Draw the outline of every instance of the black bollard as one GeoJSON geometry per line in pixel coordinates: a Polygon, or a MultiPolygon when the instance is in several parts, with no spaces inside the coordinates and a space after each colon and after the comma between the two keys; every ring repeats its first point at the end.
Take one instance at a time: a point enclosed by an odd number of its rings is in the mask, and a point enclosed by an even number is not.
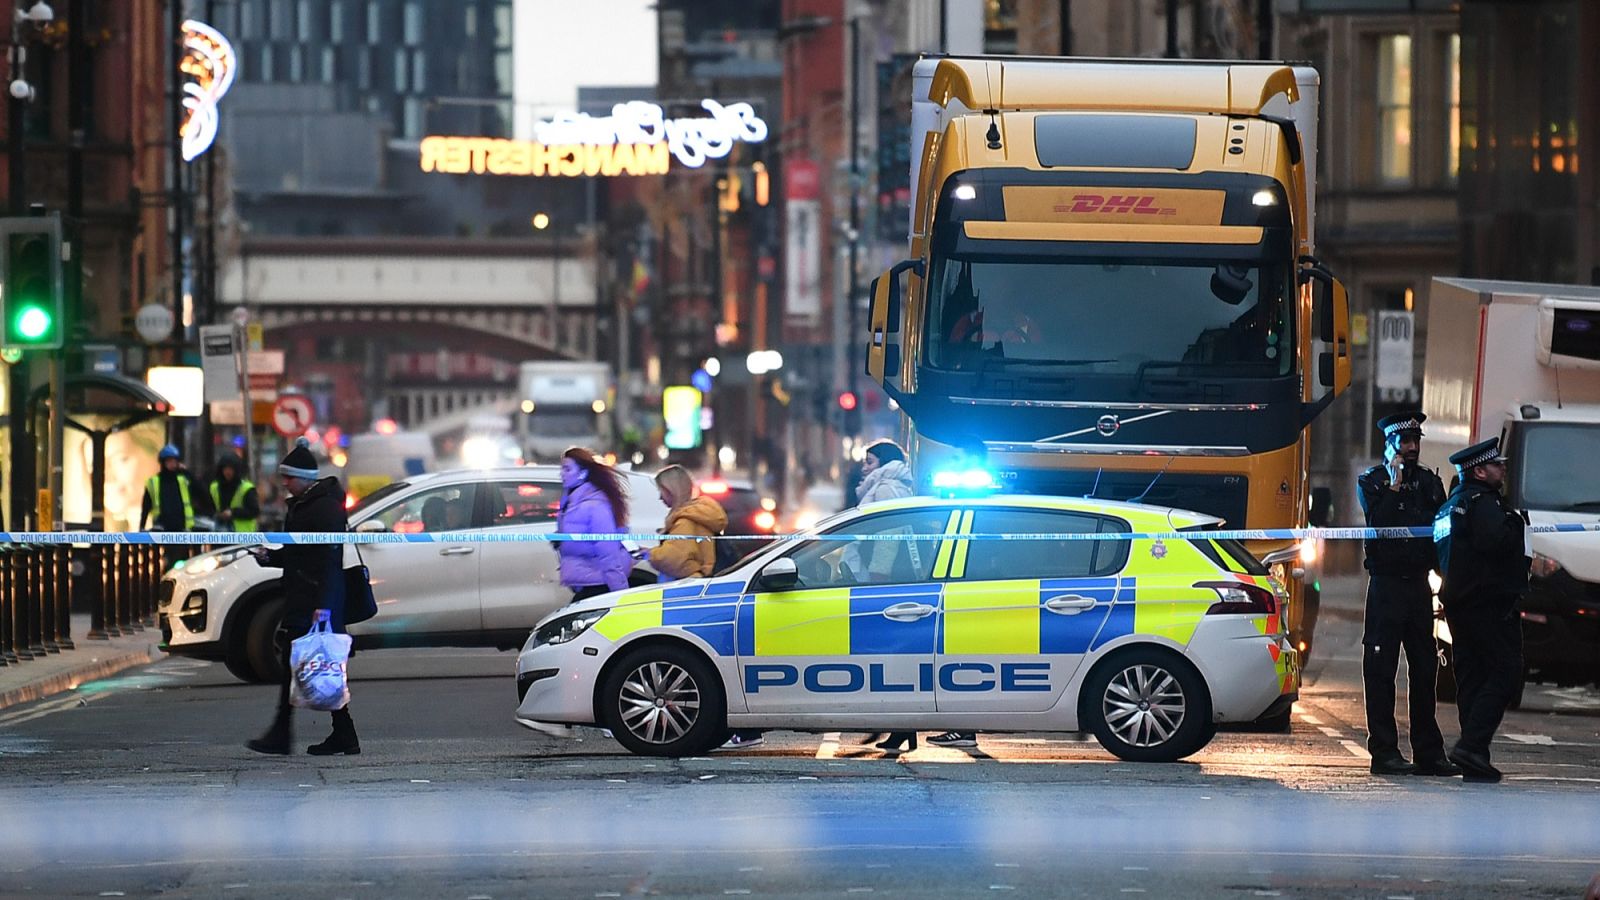
{"type": "Polygon", "coordinates": [[[71,572],[72,560],[72,548],[68,545],[54,545],[54,555],[56,587],[55,593],[56,601],[56,643],[63,650],[75,649],[75,644],[71,636],[71,605],[73,581],[71,572]]]}
{"type": "Polygon", "coordinates": [[[13,649],[14,637],[13,632],[12,593],[10,568],[11,544],[0,544],[0,665],[13,665],[19,662],[13,649]]]}
{"type": "Polygon", "coordinates": [[[43,639],[42,619],[43,601],[40,585],[38,562],[40,547],[30,545],[25,549],[23,570],[26,578],[22,600],[26,612],[27,626],[26,636],[28,651],[33,657],[40,657],[47,654],[43,639]]]}
{"type": "Polygon", "coordinates": [[[109,575],[110,569],[105,560],[110,545],[92,544],[85,556],[87,569],[85,580],[93,591],[90,628],[85,637],[89,640],[109,640],[109,635],[106,630],[106,623],[109,593],[109,575]]]}
{"type": "Polygon", "coordinates": [[[54,574],[55,545],[43,544],[38,546],[35,561],[35,583],[37,598],[37,611],[39,618],[39,632],[41,645],[47,653],[61,653],[61,648],[56,639],[56,623],[55,600],[56,586],[54,574]]]}

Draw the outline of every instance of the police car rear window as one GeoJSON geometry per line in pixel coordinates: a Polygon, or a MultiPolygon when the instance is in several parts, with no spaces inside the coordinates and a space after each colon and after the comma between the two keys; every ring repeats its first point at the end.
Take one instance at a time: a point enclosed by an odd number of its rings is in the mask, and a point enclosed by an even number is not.
{"type": "Polygon", "coordinates": [[[1193,119],[1173,116],[1064,114],[1038,116],[1035,120],[1035,144],[1040,165],[1048,167],[1126,168],[1157,168],[1183,170],[1192,165],[1196,143],[1196,124],[1193,119]]]}

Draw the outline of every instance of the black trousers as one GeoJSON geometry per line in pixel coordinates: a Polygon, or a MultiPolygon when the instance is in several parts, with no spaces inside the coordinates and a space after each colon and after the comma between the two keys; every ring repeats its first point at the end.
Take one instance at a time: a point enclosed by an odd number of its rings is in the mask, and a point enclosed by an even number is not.
{"type": "Polygon", "coordinates": [[[1458,691],[1457,703],[1461,729],[1460,748],[1489,757],[1491,739],[1521,687],[1524,674],[1521,619],[1513,600],[1506,597],[1481,606],[1445,610],[1451,630],[1458,691]]]}
{"type": "Polygon", "coordinates": [[[1363,672],[1369,753],[1376,759],[1399,755],[1399,740],[1395,714],[1395,684],[1400,653],[1404,649],[1408,670],[1408,702],[1410,741],[1414,758],[1420,761],[1440,760],[1444,755],[1444,744],[1435,713],[1437,654],[1432,628],[1432,596],[1425,573],[1416,577],[1371,575],[1366,601],[1363,672]]]}

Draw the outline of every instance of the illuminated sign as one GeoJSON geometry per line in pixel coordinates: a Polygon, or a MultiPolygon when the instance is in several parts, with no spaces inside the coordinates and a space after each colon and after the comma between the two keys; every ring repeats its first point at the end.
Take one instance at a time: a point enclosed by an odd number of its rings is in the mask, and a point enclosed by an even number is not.
{"type": "Polygon", "coordinates": [[[668,449],[690,449],[701,445],[703,428],[702,417],[704,396],[701,391],[691,386],[676,385],[665,387],[662,393],[663,415],[666,431],[663,442],[668,449]]]}
{"type": "Polygon", "coordinates": [[[231,44],[216,30],[196,20],[187,20],[182,25],[182,40],[183,56],[179,64],[180,71],[195,80],[184,84],[182,105],[186,112],[180,127],[182,155],[185,161],[192,161],[212,146],[218,130],[219,120],[217,104],[230,88],[237,70],[237,57],[231,44]]]}
{"type": "Polygon", "coordinates": [[[535,140],[514,140],[478,137],[426,136],[420,143],[420,167],[425,172],[544,176],[649,175],[666,173],[671,158],[692,169],[710,160],[728,156],[736,142],[759,143],[767,138],[768,127],[749,103],[722,104],[709,98],[700,103],[710,116],[667,119],[660,105],[639,101],[615,105],[610,116],[596,117],[585,114],[566,114],[534,125],[535,140]]]}

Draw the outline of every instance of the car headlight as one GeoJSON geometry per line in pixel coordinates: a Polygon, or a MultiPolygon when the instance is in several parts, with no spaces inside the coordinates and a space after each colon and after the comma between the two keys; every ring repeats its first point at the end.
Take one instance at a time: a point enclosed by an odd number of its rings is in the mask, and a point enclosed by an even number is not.
{"type": "Polygon", "coordinates": [[[560,644],[574,640],[605,616],[609,609],[598,609],[565,615],[547,622],[536,629],[529,648],[550,644],[560,644]]]}
{"type": "Polygon", "coordinates": [[[250,554],[248,548],[241,547],[224,550],[198,559],[176,562],[173,568],[191,575],[205,575],[221,567],[229,565],[250,554]]]}
{"type": "Polygon", "coordinates": [[[1533,576],[1544,578],[1551,577],[1564,568],[1558,560],[1540,553],[1534,552],[1529,570],[1533,576]]]}

